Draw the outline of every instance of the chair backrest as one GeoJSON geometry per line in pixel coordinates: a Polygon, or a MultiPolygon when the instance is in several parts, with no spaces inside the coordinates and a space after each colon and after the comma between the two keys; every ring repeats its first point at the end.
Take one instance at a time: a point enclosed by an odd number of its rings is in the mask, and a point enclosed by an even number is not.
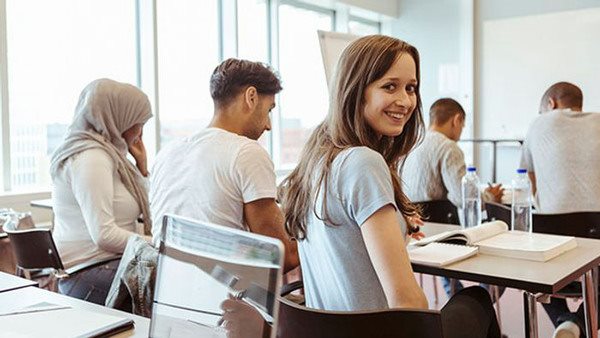
{"type": "Polygon", "coordinates": [[[533,231],[535,232],[580,237],[596,239],[600,239],[600,212],[574,212],[576,213],[552,214],[533,214],[533,231]]]}
{"type": "Polygon", "coordinates": [[[279,309],[277,338],[327,338],[331,337],[360,338],[366,337],[377,338],[413,337],[418,338],[443,338],[443,332],[440,311],[398,309],[378,311],[345,312],[316,310],[299,305],[281,297],[279,297],[279,309]]]}
{"type": "Polygon", "coordinates": [[[511,207],[502,204],[491,202],[485,202],[485,208],[487,213],[487,217],[488,221],[500,220],[504,222],[510,226],[511,224],[511,207]]]}
{"type": "Polygon", "coordinates": [[[460,224],[457,207],[452,204],[449,200],[435,200],[433,201],[428,201],[416,202],[415,204],[421,206],[423,215],[424,217],[424,221],[436,222],[437,223],[456,224],[460,224]]]}
{"type": "Polygon", "coordinates": [[[5,226],[4,229],[8,236],[19,268],[31,270],[36,269],[40,269],[53,268],[57,270],[64,270],[63,265],[49,229],[33,229],[19,230],[11,229],[5,226]]]}

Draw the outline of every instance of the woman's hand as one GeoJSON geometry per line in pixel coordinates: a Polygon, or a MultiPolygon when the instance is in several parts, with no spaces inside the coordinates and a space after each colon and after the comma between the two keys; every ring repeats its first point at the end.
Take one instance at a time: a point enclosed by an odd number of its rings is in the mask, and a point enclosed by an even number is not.
{"type": "Polygon", "coordinates": [[[129,153],[132,155],[136,162],[136,166],[144,177],[148,177],[147,162],[147,156],[145,146],[143,142],[141,137],[139,137],[130,144],[128,146],[129,153]]]}
{"type": "Polygon", "coordinates": [[[412,217],[407,217],[407,224],[409,228],[408,235],[412,238],[416,240],[419,240],[425,237],[426,237],[424,233],[420,231],[420,227],[424,226],[425,224],[423,220],[418,216],[410,216],[412,217]]]}

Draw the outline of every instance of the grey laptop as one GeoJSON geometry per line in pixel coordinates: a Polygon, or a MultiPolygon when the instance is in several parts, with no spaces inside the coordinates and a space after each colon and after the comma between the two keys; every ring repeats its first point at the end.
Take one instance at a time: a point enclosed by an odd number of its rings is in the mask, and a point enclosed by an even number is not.
{"type": "Polygon", "coordinates": [[[163,219],[163,229],[160,243],[156,285],[153,303],[153,314],[151,320],[150,337],[241,337],[252,338],[275,337],[276,330],[277,306],[276,297],[279,293],[283,260],[283,245],[276,239],[226,227],[167,214],[163,219]]]}

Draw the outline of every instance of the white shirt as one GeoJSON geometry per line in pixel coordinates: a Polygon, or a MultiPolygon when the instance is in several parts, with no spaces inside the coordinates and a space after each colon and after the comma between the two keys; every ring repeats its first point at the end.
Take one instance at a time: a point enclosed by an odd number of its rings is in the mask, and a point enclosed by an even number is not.
{"type": "Polygon", "coordinates": [[[265,198],[275,198],[277,193],[275,179],[274,166],[267,153],[257,141],[217,128],[208,128],[190,137],[173,142],[158,153],[152,172],[150,187],[150,204],[153,221],[153,238],[156,243],[160,237],[163,214],[169,213],[239,229],[248,230],[243,218],[243,204],[265,198]]]}
{"type": "Polygon", "coordinates": [[[594,113],[575,112],[568,109],[553,111],[541,114],[531,125],[524,143],[521,162],[522,167],[535,174],[537,190],[535,198],[536,208],[542,213],[564,213],[582,211],[600,211],[600,134],[600,114],[594,113]]]}
{"type": "Polygon", "coordinates": [[[408,155],[402,172],[403,190],[409,199],[414,202],[449,199],[458,208],[462,207],[461,190],[461,181],[466,171],[464,156],[457,143],[441,133],[430,129],[421,144],[408,155]]]}
{"type": "Polygon", "coordinates": [[[103,150],[99,148],[93,148],[82,152],[73,156],[66,161],[53,182],[53,210],[55,215],[53,236],[65,268],[93,259],[101,259],[118,256],[124,249],[128,239],[136,229],[136,221],[141,212],[137,202],[123,184],[117,172],[115,164],[109,155],[103,150]]]}

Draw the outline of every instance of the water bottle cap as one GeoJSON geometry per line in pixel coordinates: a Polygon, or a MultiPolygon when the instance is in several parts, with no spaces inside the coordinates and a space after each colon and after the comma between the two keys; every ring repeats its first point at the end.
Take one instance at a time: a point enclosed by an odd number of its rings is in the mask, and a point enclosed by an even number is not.
{"type": "Polygon", "coordinates": [[[468,166],[467,168],[467,172],[476,172],[476,167],[474,166],[468,166]]]}
{"type": "Polygon", "coordinates": [[[527,169],[519,168],[518,170],[517,168],[517,173],[520,174],[522,174],[527,173],[527,169]]]}

